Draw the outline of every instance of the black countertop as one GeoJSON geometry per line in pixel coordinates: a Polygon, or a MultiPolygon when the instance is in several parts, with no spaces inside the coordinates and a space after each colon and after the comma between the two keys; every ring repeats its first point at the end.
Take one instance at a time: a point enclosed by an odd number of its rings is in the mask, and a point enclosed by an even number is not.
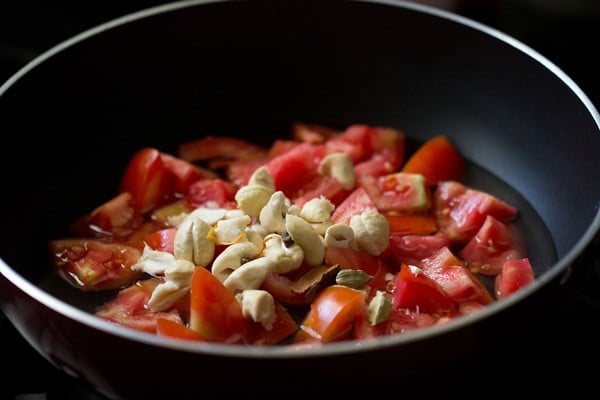
{"type": "MultiPolygon", "coordinates": [[[[600,330],[596,321],[600,318],[600,241],[596,240],[585,252],[573,274],[566,284],[551,288],[545,295],[561,297],[564,307],[556,311],[556,322],[545,338],[547,345],[526,359],[520,360],[506,370],[506,377],[491,376],[485,381],[485,371],[463,392],[466,398],[488,398],[495,393],[512,394],[518,381],[526,393],[540,395],[555,394],[581,397],[587,391],[590,398],[600,395],[600,388],[596,387],[600,354],[600,330]]],[[[561,68],[583,91],[597,107],[600,103],[599,54],[600,2],[595,0],[564,1],[560,0],[523,1],[479,0],[432,1],[419,2],[441,7],[492,26],[530,46],[561,68]]],[[[86,29],[124,14],[163,3],[159,1],[86,2],[46,1],[23,1],[3,2],[0,6],[0,83],[6,79],[29,60],[59,42],[86,29]]],[[[3,344],[5,369],[0,386],[0,399],[40,400],[45,399],[104,399],[80,382],[57,370],[32,349],[26,341],[18,334],[7,319],[0,315],[0,337],[3,344]],[[13,355],[10,362],[7,354],[8,348],[13,355]]],[[[424,380],[415,384],[431,386],[424,380]]]]}

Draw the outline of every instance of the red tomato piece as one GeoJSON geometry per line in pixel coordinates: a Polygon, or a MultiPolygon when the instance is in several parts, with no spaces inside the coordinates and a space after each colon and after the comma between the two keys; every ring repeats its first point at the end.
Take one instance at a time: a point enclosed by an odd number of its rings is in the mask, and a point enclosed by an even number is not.
{"type": "Polygon", "coordinates": [[[212,179],[220,177],[216,172],[205,168],[201,168],[185,160],[173,156],[166,153],[161,153],[161,156],[170,181],[171,190],[175,192],[175,196],[179,197],[186,194],[191,184],[201,179],[212,179]]]}
{"type": "Polygon", "coordinates": [[[505,262],[509,260],[514,260],[524,257],[526,252],[523,239],[518,231],[514,226],[506,224],[489,215],[473,239],[470,240],[460,251],[459,256],[467,262],[470,270],[485,275],[496,275],[500,273],[505,262]]]}
{"type": "Polygon", "coordinates": [[[424,176],[427,184],[432,186],[442,181],[453,180],[460,180],[463,176],[465,167],[465,163],[462,156],[451,141],[444,135],[439,135],[428,140],[418,148],[416,152],[410,157],[404,165],[401,170],[403,172],[420,174],[424,176]]]}
{"type": "Polygon", "coordinates": [[[301,143],[300,145],[292,147],[291,149],[273,158],[266,163],[266,167],[273,178],[276,190],[281,190],[286,196],[291,197],[318,175],[317,169],[320,162],[325,155],[326,148],[322,145],[315,145],[308,143],[301,143]]]}
{"type": "Polygon", "coordinates": [[[141,276],[142,271],[132,269],[131,266],[137,262],[140,256],[140,251],[133,247],[118,243],[108,243],[97,240],[87,239],[62,239],[50,241],[49,248],[53,266],[63,278],[74,286],[84,291],[94,291],[121,288],[129,285],[141,276]]]}
{"type": "Polygon", "coordinates": [[[447,312],[453,308],[454,303],[450,297],[446,294],[441,286],[428,276],[421,270],[415,267],[410,267],[406,264],[401,266],[400,270],[396,277],[392,291],[392,309],[406,308],[426,313],[447,312]]]}
{"type": "Polygon", "coordinates": [[[526,257],[519,259],[509,260],[504,263],[500,274],[495,277],[495,293],[497,298],[500,299],[504,298],[526,286],[534,282],[535,276],[533,269],[528,258],[526,257]]]}
{"type": "Polygon", "coordinates": [[[252,159],[250,160],[236,160],[232,161],[227,165],[225,174],[228,180],[232,183],[234,187],[238,188],[243,186],[247,184],[254,173],[258,168],[266,163],[266,159],[252,159]]]}
{"type": "Polygon", "coordinates": [[[194,209],[199,207],[220,208],[231,208],[235,207],[235,200],[234,198],[236,190],[230,183],[219,178],[215,179],[204,179],[194,182],[190,187],[186,197],[186,200],[191,208],[194,209]]]}
{"type": "Polygon", "coordinates": [[[174,241],[177,230],[177,228],[166,228],[155,231],[149,234],[144,238],[144,242],[151,248],[154,250],[166,252],[173,254],[174,252],[174,241]]]}
{"type": "Polygon", "coordinates": [[[275,305],[276,319],[271,329],[266,329],[260,324],[256,322],[256,329],[254,335],[254,339],[252,343],[258,345],[269,345],[278,344],[290,337],[299,330],[299,326],[289,312],[280,304],[276,301],[275,305]]]}
{"type": "Polygon", "coordinates": [[[422,260],[418,265],[425,273],[428,276],[438,283],[444,290],[454,301],[461,302],[469,300],[474,300],[484,304],[488,304],[492,302],[493,298],[485,286],[465,267],[464,263],[455,256],[448,247],[443,247],[431,256],[422,260]]]}
{"type": "Polygon", "coordinates": [[[516,217],[517,209],[513,206],[488,193],[470,188],[456,181],[446,181],[440,183],[434,193],[434,198],[433,202],[439,230],[441,235],[448,237],[453,243],[464,244],[474,236],[483,224],[487,216],[490,215],[499,220],[505,222],[510,221],[516,217]]]}
{"type": "Polygon", "coordinates": [[[429,189],[426,185],[422,175],[405,173],[395,173],[377,177],[368,176],[363,178],[359,181],[361,186],[373,201],[379,211],[383,213],[393,211],[401,213],[405,213],[425,211],[429,209],[431,205],[431,194],[429,189]]]}
{"type": "Polygon", "coordinates": [[[143,148],[135,153],[129,162],[120,183],[120,190],[131,194],[135,206],[138,211],[145,212],[166,203],[171,195],[169,177],[162,158],[160,151],[154,148],[143,148]]]}
{"type": "Polygon", "coordinates": [[[362,187],[358,187],[343,200],[334,210],[331,217],[334,222],[348,224],[354,215],[359,215],[368,210],[375,210],[377,209],[375,204],[362,187]]]}
{"type": "Polygon", "coordinates": [[[96,311],[95,315],[103,319],[134,329],[151,333],[156,333],[158,319],[167,319],[178,323],[182,323],[180,316],[175,309],[162,312],[154,312],[148,309],[146,305],[154,289],[162,280],[158,278],[150,278],[150,279],[139,281],[132,285],[119,291],[116,297],[112,300],[104,304],[96,311]]]}
{"type": "Polygon", "coordinates": [[[74,232],[84,236],[107,237],[113,237],[119,239],[125,238],[143,224],[143,215],[137,211],[132,195],[127,192],[123,192],[96,208],[89,214],[77,220],[71,227],[74,232]]]}
{"type": "Polygon", "coordinates": [[[388,247],[385,251],[383,257],[386,260],[392,265],[399,267],[403,264],[411,264],[415,265],[421,260],[434,254],[436,251],[445,246],[450,246],[449,239],[441,236],[429,235],[403,235],[392,233],[389,239],[389,243],[388,247]]]}
{"type": "Polygon", "coordinates": [[[189,328],[184,324],[180,321],[176,321],[171,319],[163,318],[156,318],[156,331],[157,335],[180,339],[189,340],[195,340],[197,341],[202,340],[201,336],[196,332],[189,328]]]}
{"type": "Polygon", "coordinates": [[[309,200],[323,196],[330,200],[334,206],[338,206],[352,191],[344,189],[339,181],[331,177],[318,175],[312,181],[306,184],[298,193],[294,194],[292,202],[301,208],[309,200]]]}
{"type": "Polygon", "coordinates": [[[251,322],[244,317],[240,303],[235,297],[210,271],[203,267],[196,267],[192,277],[190,303],[190,318],[189,327],[200,335],[203,340],[224,343],[242,343],[247,340],[251,322]]]}
{"type": "Polygon", "coordinates": [[[342,339],[352,331],[355,319],[365,314],[366,310],[365,295],[363,291],[353,289],[345,286],[334,285],[326,288],[319,293],[313,302],[307,315],[301,324],[301,328],[304,333],[301,338],[308,336],[323,342],[330,342],[338,339],[342,339]]]}

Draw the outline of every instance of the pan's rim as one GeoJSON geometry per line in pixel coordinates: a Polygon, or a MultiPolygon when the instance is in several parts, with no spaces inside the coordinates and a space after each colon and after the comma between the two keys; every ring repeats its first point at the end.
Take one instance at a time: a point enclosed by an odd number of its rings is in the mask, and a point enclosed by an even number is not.
{"type": "MultiPolygon", "coordinates": [[[[596,236],[600,230],[600,209],[585,232],[574,246],[566,254],[544,273],[532,284],[507,298],[493,303],[473,315],[457,318],[446,323],[404,334],[388,336],[366,341],[351,341],[328,344],[320,347],[303,347],[297,352],[295,347],[229,345],[200,343],[160,337],[155,335],[136,331],[107,322],[73,306],[51,295],[24,278],[0,258],[0,274],[16,287],[44,306],[70,319],[111,336],[116,336],[128,340],[175,351],[226,357],[285,359],[294,358],[327,357],[407,345],[457,331],[479,321],[489,318],[501,311],[510,308],[539,290],[565,273],[596,236]]],[[[600,115],[592,102],[580,87],[560,68],[538,52],[522,42],[496,29],[481,23],[445,10],[422,4],[401,0],[346,0],[350,2],[372,3],[402,8],[441,18],[478,31],[504,42],[536,61],[546,68],[572,91],[584,106],[600,131],[600,115]]],[[[0,97],[29,72],[47,60],[74,45],[96,35],[124,24],[159,14],[166,13],[185,8],[214,3],[232,2],[236,0],[182,0],[148,8],[108,21],[78,34],[56,45],[38,56],[25,65],[0,86],[0,97]]],[[[3,309],[10,319],[11,309],[3,309]]]]}

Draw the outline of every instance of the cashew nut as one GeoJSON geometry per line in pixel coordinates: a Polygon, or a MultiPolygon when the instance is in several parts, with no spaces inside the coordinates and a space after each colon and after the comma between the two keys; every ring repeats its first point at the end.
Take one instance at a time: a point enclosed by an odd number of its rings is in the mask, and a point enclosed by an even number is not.
{"type": "Polygon", "coordinates": [[[172,253],[154,250],[146,245],[139,259],[131,268],[134,270],[141,270],[152,275],[156,275],[163,274],[166,267],[172,262],[176,260],[172,253]]]}
{"type": "Polygon", "coordinates": [[[296,244],[298,244],[302,249],[304,254],[304,258],[309,265],[314,266],[320,265],[323,261],[324,257],[324,245],[321,237],[313,228],[309,223],[302,218],[292,215],[288,215],[286,218],[286,230],[290,235],[296,244]]]}
{"type": "Polygon", "coordinates": [[[350,221],[350,227],[354,230],[355,240],[359,250],[363,250],[373,255],[380,255],[387,247],[389,243],[389,224],[386,218],[381,214],[374,210],[368,210],[359,215],[353,216],[350,221]]]}
{"type": "Polygon", "coordinates": [[[269,234],[265,239],[265,248],[262,253],[264,257],[270,259],[274,263],[276,272],[281,273],[286,273],[296,269],[301,265],[304,257],[304,253],[301,247],[295,243],[287,248],[281,236],[277,234],[269,234]]]}
{"type": "Polygon", "coordinates": [[[224,282],[230,274],[248,260],[252,260],[257,256],[259,249],[251,242],[247,241],[243,241],[231,245],[225,248],[213,261],[211,272],[219,281],[224,282]]]}
{"type": "Polygon", "coordinates": [[[270,232],[274,232],[281,233],[285,231],[285,217],[291,204],[290,200],[281,191],[277,191],[272,194],[267,204],[262,209],[259,215],[259,222],[270,232]]]}
{"type": "Polygon", "coordinates": [[[275,268],[273,260],[266,257],[260,257],[243,264],[229,274],[223,282],[224,286],[228,288],[231,292],[235,293],[239,291],[244,291],[250,289],[258,289],[266,278],[268,274],[272,272],[275,268]]]}
{"type": "Polygon", "coordinates": [[[177,230],[174,240],[174,254],[176,259],[181,259],[190,261],[199,266],[207,266],[212,260],[214,256],[215,246],[215,242],[207,238],[208,233],[212,227],[201,218],[195,218],[191,213],[181,224],[177,230]]]}
{"type": "Polygon", "coordinates": [[[318,167],[318,171],[321,175],[333,177],[341,184],[344,189],[349,190],[353,188],[355,184],[355,177],[354,166],[350,158],[344,153],[332,153],[323,158],[318,167]]]}
{"type": "Polygon", "coordinates": [[[250,290],[245,290],[236,296],[241,305],[244,316],[262,324],[267,330],[271,330],[277,317],[275,310],[275,303],[271,294],[264,290],[248,289],[250,290]]]}
{"type": "Polygon", "coordinates": [[[350,226],[346,224],[339,223],[330,226],[326,231],[325,236],[325,244],[327,247],[348,248],[352,248],[354,245],[354,230],[350,226]]]}
{"type": "Polygon", "coordinates": [[[314,198],[308,201],[303,205],[300,216],[312,225],[316,232],[321,235],[325,235],[325,231],[332,224],[331,215],[335,207],[331,201],[323,196],[318,197],[320,198],[314,198]]]}
{"type": "Polygon", "coordinates": [[[195,266],[193,263],[185,260],[175,260],[167,266],[164,272],[165,276],[165,281],[156,286],[147,304],[154,311],[162,311],[167,309],[189,291],[192,276],[195,266]]]}

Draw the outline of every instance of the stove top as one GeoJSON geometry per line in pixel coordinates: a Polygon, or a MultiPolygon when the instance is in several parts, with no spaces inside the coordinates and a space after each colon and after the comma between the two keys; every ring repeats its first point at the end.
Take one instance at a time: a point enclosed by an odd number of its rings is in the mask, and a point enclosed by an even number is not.
{"type": "MultiPolygon", "coordinates": [[[[528,395],[562,394],[576,397],[580,393],[600,395],[600,388],[595,387],[599,372],[600,348],[600,329],[596,322],[600,317],[600,239],[596,239],[574,267],[571,275],[564,284],[554,284],[538,295],[559,300],[553,325],[544,333],[543,344],[513,364],[500,367],[482,354],[477,356],[482,371],[469,379],[464,391],[465,397],[492,397],[514,393],[516,384],[528,395]]],[[[483,2],[476,0],[431,0],[416,2],[438,6],[479,21],[496,28],[522,41],[552,61],[576,82],[596,106],[600,106],[600,83],[597,56],[600,52],[600,45],[596,39],[600,18],[600,3],[595,0],[564,1],[490,0],[483,2]]],[[[0,5],[0,83],[5,80],[26,62],[45,50],[76,33],[116,17],[164,2],[145,0],[131,0],[124,2],[82,2],[78,5],[64,1],[39,1],[6,2],[0,5]]],[[[56,369],[36,352],[16,331],[9,321],[0,313],[0,343],[11,350],[12,361],[4,357],[8,371],[4,372],[0,389],[0,399],[38,400],[47,399],[104,400],[103,396],[93,391],[82,382],[56,369]]],[[[455,369],[442,378],[443,383],[452,381],[447,376],[463,379],[461,369],[455,369]]],[[[427,390],[433,390],[430,377],[425,377],[422,382],[414,382],[427,390]]]]}

